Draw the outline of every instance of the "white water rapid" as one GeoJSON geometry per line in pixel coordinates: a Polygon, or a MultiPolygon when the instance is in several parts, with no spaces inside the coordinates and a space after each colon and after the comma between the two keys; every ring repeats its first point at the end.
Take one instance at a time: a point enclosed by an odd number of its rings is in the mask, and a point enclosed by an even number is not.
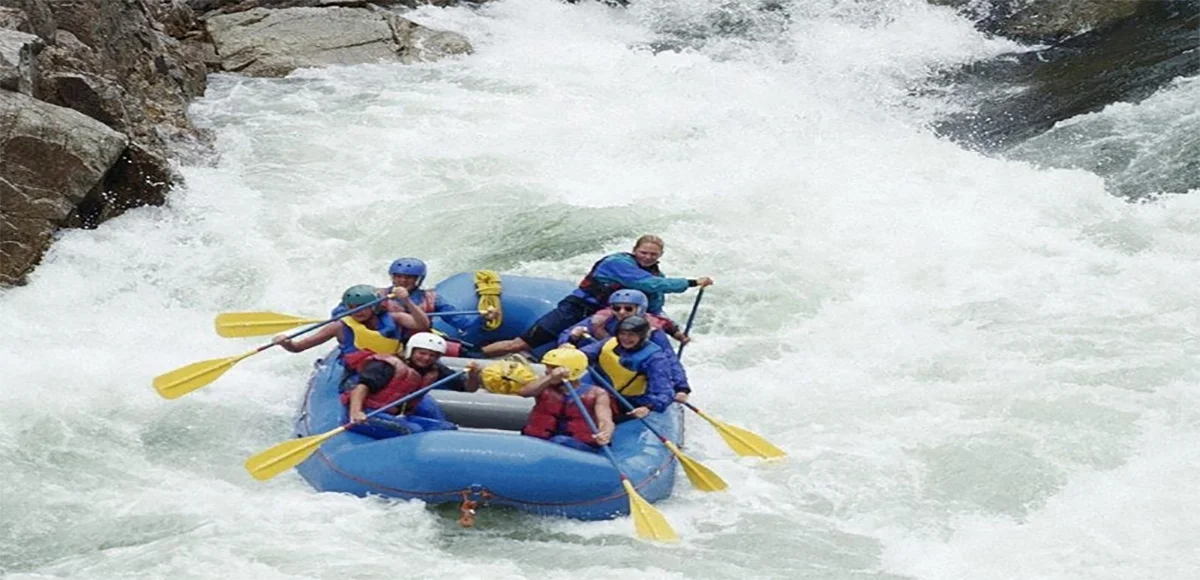
{"type": "MultiPolygon", "coordinates": [[[[420,8],[413,19],[468,35],[477,53],[461,59],[415,66],[377,65],[302,71],[276,81],[217,75],[191,113],[218,135],[219,163],[182,169],[187,180],[165,207],[137,209],[92,231],[66,231],[25,286],[0,292],[0,381],[0,574],[13,579],[154,579],[641,578],[1191,580],[1200,568],[1200,191],[1133,205],[1109,194],[1097,175],[986,157],[938,138],[922,127],[947,105],[913,92],[930,70],[1014,49],[975,31],[969,22],[923,1],[797,1],[790,22],[749,9],[738,34],[716,34],[711,14],[736,7],[712,0],[652,0],[626,9],[538,0],[502,0],[475,8],[420,8]],[[459,529],[454,509],[316,493],[293,473],[259,484],[241,469],[244,458],[287,438],[313,357],[270,350],[240,363],[211,386],[173,402],[156,396],[150,378],[190,362],[239,354],[261,343],[216,338],[211,317],[235,309],[323,316],[349,284],[384,282],[386,265],[401,254],[425,257],[433,280],[476,267],[575,280],[603,253],[625,250],[643,232],[665,237],[667,275],[712,276],[686,358],[700,408],[764,436],[791,454],[778,464],[735,457],[707,424],[690,417],[688,451],[731,483],[728,493],[700,494],[681,476],[675,495],[659,506],[683,538],[677,547],[639,543],[628,519],[589,523],[484,510],[475,529],[459,529]],[[645,47],[666,37],[692,39],[689,49],[656,53],[645,47]]],[[[1151,98],[1133,118],[1174,123],[1150,109],[1178,102],[1151,98]]],[[[694,293],[670,298],[667,311],[684,319],[694,293]]]]}

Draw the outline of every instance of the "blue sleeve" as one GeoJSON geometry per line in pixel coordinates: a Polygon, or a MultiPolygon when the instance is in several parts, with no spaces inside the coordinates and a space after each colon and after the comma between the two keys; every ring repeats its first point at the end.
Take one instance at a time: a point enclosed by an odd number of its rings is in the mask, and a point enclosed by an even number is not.
{"type": "Polygon", "coordinates": [[[651,332],[650,341],[660,347],[664,352],[673,352],[673,349],[665,333],[660,330],[656,329],[651,332]]]}
{"type": "Polygon", "coordinates": [[[691,392],[686,373],[667,338],[665,333],[660,330],[654,330],[651,335],[651,341],[663,349],[663,353],[670,362],[671,372],[671,382],[673,391],[691,392]]]}
{"type": "Polygon", "coordinates": [[[645,361],[643,371],[647,378],[647,392],[638,397],[638,406],[646,406],[656,412],[662,412],[668,409],[674,399],[674,392],[672,386],[672,370],[665,353],[658,353],[645,361]]]}
{"type": "MultiPolygon", "coordinates": [[[[447,324],[460,330],[460,334],[467,332],[482,324],[482,316],[474,315],[456,315],[454,316],[439,317],[447,324]]],[[[457,310],[456,308],[445,300],[440,294],[435,294],[434,312],[444,312],[457,310]]]]}
{"type": "MultiPolygon", "coordinates": [[[[569,327],[559,334],[558,338],[557,345],[561,345],[571,343],[570,336],[573,329],[581,327],[590,332],[590,317],[585,317],[584,319],[569,327]]],[[[583,337],[576,343],[572,343],[579,347],[585,346],[597,341],[591,338],[583,337]]]]}
{"type": "Polygon", "coordinates": [[[689,287],[689,281],[685,278],[676,278],[658,277],[640,268],[631,256],[624,254],[617,254],[602,261],[597,267],[594,275],[597,280],[603,283],[616,282],[627,288],[639,290],[650,296],[657,294],[685,292],[689,287]]]}
{"type": "Polygon", "coordinates": [[[679,359],[672,353],[670,356],[672,360],[673,374],[672,388],[676,392],[692,393],[687,375],[679,359]]]}

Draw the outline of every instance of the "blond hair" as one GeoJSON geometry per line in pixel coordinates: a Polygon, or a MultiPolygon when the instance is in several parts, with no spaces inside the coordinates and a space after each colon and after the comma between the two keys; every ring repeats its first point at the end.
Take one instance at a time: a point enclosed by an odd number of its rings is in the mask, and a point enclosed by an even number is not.
{"type": "Polygon", "coordinates": [[[636,241],[633,250],[635,251],[642,245],[648,243],[657,245],[661,251],[665,250],[665,244],[661,237],[650,234],[646,234],[639,237],[636,241]]]}

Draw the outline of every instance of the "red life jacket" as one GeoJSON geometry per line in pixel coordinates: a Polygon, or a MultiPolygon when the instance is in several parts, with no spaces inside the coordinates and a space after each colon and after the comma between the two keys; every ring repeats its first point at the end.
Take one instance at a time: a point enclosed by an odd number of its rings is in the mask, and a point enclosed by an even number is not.
{"type": "MultiPolygon", "coordinates": [[[[548,387],[538,394],[522,433],[529,436],[547,439],[558,434],[567,434],[588,445],[596,445],[595,437],[577,405],[557,387],[548,387]],[[559,428],[561,422],[565,423],[562,429],[559,428]]],[[[598,393],[604,393],[601,388],[589,385],[583,385],[576,391],[592,419],[596,420],[594,406],[598,393]]]]}
{"type": "Polygon", "coordinates": [[[427,314],[431,314],[435,312],[437,296],[435,290],[430,289],[426,290],[423,290],[423,300],[419,307],[427,314]]]}
{"type": "MultiPolygon", "coordinates": [[[[433,383],[438,379],[438,372],[436,368],[432,368],[422,373],[410,367],[406,364],[402,364],[394,376],[385,387],[374,393],[369,393],[363,404],[364,410],[377,409],[433,383]]],[[[399,414],[409,414],[420,403],[424,395],[406,401],[401,405],[399,414]]],[[[349,405],[351,390],[341,393],[341,400],[344,405],[349,405]]]]}

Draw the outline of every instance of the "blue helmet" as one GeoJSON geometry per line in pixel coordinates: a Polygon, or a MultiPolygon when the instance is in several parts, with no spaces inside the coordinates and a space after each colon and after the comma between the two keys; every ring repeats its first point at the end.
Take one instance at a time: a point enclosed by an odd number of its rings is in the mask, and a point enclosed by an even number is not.
{"type": "Polygon", "coordinates": [[[394,260],[389,268],[389,275],[405,275],[417,277],[417,288],[421,285],[426,276],[427,270],[425,263],[420,259],[408,257],[405,257],[394,260]]]}
{"type": "Polygon", "coordinates": [[[635,313],[638,317],[644,315],[648,307],[648,297],[641,291],[633,289],[621,289],[613,293],[608,300],[608,305],[625,304],[633,304],[638,307],[635,313]]]}

